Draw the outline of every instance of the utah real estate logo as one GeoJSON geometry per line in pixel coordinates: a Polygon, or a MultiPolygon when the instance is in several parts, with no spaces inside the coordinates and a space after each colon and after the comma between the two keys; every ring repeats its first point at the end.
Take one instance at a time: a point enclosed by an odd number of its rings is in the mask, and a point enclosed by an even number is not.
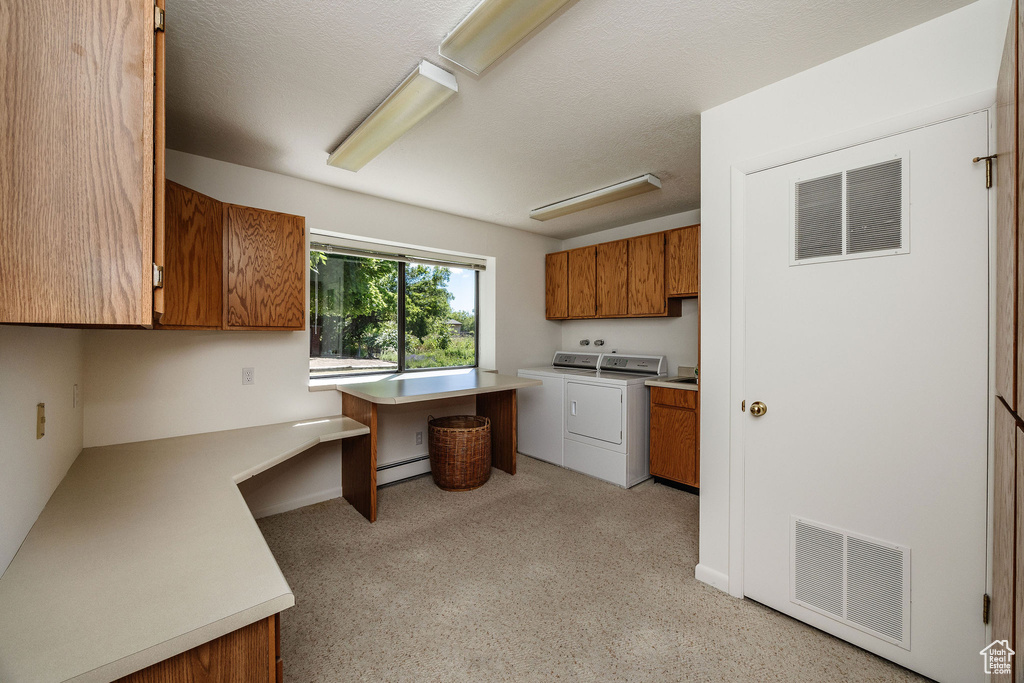
{"type": "Polygon", "coordinates": [[[1015,653],[1010,648],[1007,640],[996,640],[979,652],[984,658],[984,673],[997,675],[1004,674],[1008,675],[1011,674],[1011,662],[1012,658],[1015,653]]]}

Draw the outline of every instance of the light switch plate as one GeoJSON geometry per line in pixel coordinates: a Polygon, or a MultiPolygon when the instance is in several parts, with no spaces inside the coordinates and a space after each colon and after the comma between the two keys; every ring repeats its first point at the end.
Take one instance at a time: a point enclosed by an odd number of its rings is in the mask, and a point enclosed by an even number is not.
{"type": "Polygon", "coordinates": [[[37,403],[37,440],[42,438],[45,434],[45,403],[37,403]]]}

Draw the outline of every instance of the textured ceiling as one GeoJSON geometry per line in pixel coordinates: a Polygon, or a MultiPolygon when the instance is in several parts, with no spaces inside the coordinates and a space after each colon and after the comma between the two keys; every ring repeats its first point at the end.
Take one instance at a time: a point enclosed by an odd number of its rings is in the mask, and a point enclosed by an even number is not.
{"type": "Polygon", "coordinates": [[[478,78],[439,58],[436,46],[478,0],[176,0],[168,5],[168,146],[174,149],[561,238],[700,207],[699,112],[967,4],[970,0],[719,0],[576,1],[478,78]],[[424,58],[457,74],[460,93],[356,174],[325,165],[327,155],[424,58]],[[661,178],[663,189],[542,223],[529,219],[528,210],[650,172],[661,178]]]}

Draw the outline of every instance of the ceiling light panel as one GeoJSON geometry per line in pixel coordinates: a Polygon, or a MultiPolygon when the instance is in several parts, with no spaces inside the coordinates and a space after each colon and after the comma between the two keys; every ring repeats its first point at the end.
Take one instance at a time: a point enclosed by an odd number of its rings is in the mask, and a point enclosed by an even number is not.
{"type": "Polygon", "coordinates": [[[478,75],[548,19],[570,0],[482,0],[456,27],[442,42],[439,49],[440,55],[474,74],[478,75]]]}
{"type": "Polygon", "coordinates": [[[530,218],[540,221],[544,221],[587,209],[661,188],[661,182],[656,176],[649,174],[642,176],[536,209],[530,212],[530,218]]]}
{"type": "Polygon", "coordinates": [[[357,171],[427,116],[458,91],[457,81],[453,74],[425,61],[421,61],[419,66],[330,154],[327,164],[351,171],[357,171]]]}

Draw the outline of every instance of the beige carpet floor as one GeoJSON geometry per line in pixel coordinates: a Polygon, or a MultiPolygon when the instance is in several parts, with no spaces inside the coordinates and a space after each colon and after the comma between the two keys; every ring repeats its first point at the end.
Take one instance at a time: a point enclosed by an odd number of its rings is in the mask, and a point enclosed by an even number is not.
{"type": "Polygon", "coordinates": [[[289,683],[360,681],[920,681],[926,679],[749,600],[738,600],[693,579],[697,559],[698,497],[648,481],[628,491],[521,455],[515,478],[497,470],[485,487],[469,493],[444,493],[426,476],[379,490],[379,520],[371,526],[343,500],[334,500],[260,520],[260,526],[295,594],[296,606],[282,614],[282,654],[289,683]]]}

